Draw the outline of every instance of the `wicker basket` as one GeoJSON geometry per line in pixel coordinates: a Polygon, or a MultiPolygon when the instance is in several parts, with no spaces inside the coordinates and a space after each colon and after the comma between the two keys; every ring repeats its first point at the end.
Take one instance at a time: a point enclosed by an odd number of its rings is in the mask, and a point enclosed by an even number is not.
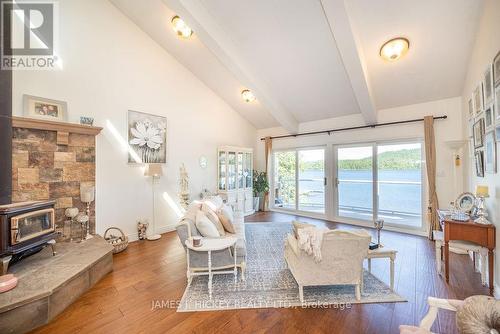
{"type": "Polygon", "coordinates": [[[127,248],[129,242],[128,241],[128,237],[124,234],[122,230],[116,227],[110,227],[105,231],[104,235],[104,239],[114,247],[113,254],[119,253],[127,248]],[[112,231],[110,230],[115,230],[119,232],[122,236],[117,236],[108,232],[112,231]]]}

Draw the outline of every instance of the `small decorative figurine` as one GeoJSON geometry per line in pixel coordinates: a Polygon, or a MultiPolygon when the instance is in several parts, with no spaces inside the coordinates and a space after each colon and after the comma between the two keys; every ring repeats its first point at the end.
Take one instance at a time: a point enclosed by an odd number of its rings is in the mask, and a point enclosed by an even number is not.
{"type": "Polygon", "coordinates": [[[149,223],[147,220],[139,220],[137,224],[138,235],[138,239],[141,240],[143,240],[147,238],[146,233],[149,223]]]}

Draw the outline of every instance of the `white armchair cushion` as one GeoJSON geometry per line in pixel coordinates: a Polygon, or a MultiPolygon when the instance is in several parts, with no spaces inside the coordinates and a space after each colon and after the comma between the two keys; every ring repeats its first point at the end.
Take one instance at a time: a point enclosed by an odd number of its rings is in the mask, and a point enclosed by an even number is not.
{"type": "Polygon", "coordinates": [[[201,235],[205,237],[209,237],[213,238],[220,237],[220,233],[218,231],[216,227],[206,215],[203,211],[198,211],[196,215],[196,227],[201,235]]]}

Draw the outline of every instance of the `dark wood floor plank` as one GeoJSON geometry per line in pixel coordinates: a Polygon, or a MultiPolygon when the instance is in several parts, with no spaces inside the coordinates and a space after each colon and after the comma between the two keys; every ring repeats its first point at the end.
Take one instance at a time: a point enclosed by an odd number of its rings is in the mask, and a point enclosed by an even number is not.
{"type": "MultiPolygon", "coordinates": [[[[382,231],[382,241],[387,248],[398,250],[395,267],[395,290],[409,302],[355,305],[343,310],[332,308],[307,308],[259,309],[176,313],[176,304],[181,298],[186,286],[186,265],[185,252],[175,233],[168,233],[156,242],[142,241],[131,243],[127,250],[114,256],[114,271],[105,277],[49,324],[38,329],[35,333],[236,333],[399,333],[398,327],[402,324],[417,325],[428,310],[427,296],[462,299],[475,294],[488,294],[488,288],[481,286],[480,275],[474,272],[471,260],[465,255],[451,254],[451,271],[449,284],[436,272],[434,244],[425,238],[396,232],[382,231]],[[151,309],[154,301],[173,302],[167,306],[157,309],[151,309]]],[[[289,222],[294,219],[310,222],[322,227],[348,229],[359,228],[354,226],[273,212],[261,212],[246,218],[246,223],[273,222],[289,222]]],[[[452,333],[456,331],[454,313],[444,311],[439,313],[432,330],[441,333],[452,333]]],[[[372,261],[372,273],[388,285],[390,275],[388,260],[378,259],[372,261]]]]}

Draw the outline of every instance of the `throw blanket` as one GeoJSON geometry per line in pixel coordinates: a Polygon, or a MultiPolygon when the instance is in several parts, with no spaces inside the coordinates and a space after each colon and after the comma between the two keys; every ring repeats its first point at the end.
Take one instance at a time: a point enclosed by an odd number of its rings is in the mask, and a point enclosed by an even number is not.
{"type": "Polygon", "coordinates": [[[321,229],[314,227],[306,227],[297,229],[298,238],[298,242],[299,248],[305,252],[309,255],[313,255],[316,262],[320,262],[322,258],[321,255],[321,247],[323,238],[323,234],[329,230],[325,228],[321,229]]]}

